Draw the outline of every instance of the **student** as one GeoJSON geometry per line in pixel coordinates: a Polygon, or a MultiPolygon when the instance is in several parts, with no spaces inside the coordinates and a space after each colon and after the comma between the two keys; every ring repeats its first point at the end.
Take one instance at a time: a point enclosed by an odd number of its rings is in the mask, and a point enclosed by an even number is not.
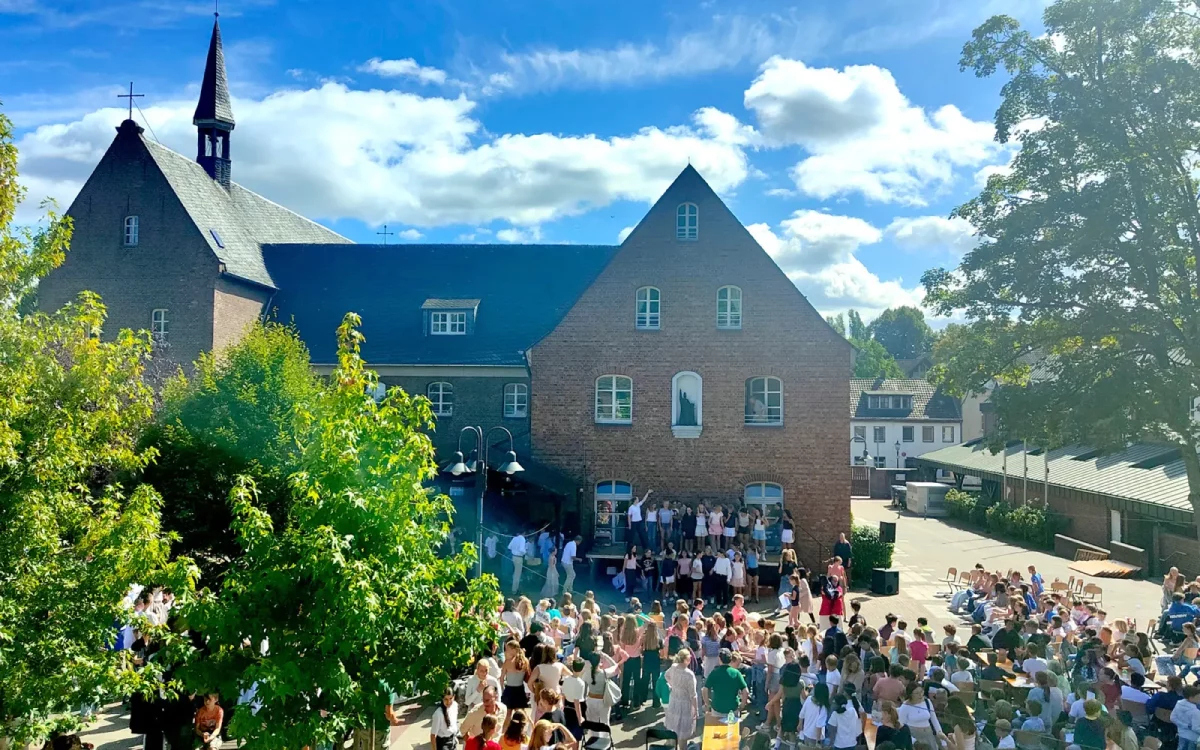
{"type": "Polygon", "coordinates": [[[752,523],[752,535],[753,547],[759,555],[765,555],[766,549],[766,522],[760,510],[761,509],[755,508],[752,514],[753,518],[752,523]]]}
{"type": "Polygon", "coordinates": [[[732,588],[735,599],[742,599],[746,582],[746,564],[740,551],[736,551],[731,563],[731,574],[729,583],[732,588]]]}
{"type": "Polygon", "coordinates": [[[997,750],[1015,750],[1016,746],[1015,740],[1012,736],[1012,726],[1010,721],[1005,719],[999,719],[995,724],[995,730],[998,741],[996,745],[997,750]]]}
{"type": "Polygon", "coordinates": [[[746,566],[747,592],[755,603],[759,603],[759,578],[758,553],[752,545],[747,551],[745,562],[746,566]]]}
{"type": "Polygon", "coordinates": [[[676,592],[676,583],[678,572],[678,566],[674,552],[668,551],[664,557],[660,564],[660,574],[662,578],[662,595],[664,599],[673,598],[676,592]]]}

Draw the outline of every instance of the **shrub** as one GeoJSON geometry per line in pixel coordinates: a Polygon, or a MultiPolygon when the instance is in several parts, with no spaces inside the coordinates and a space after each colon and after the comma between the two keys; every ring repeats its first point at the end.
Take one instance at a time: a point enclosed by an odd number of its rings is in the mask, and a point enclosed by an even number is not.
{"type": "Polygon", "coordinates": [[[864,585],[869,584],[872,568],[891,568],[893,560],[894,544],[882,542],[877,527],[860,524],[852,526],[851,541],[853,552],[853,560],[851,574],[853,584],[864,585]]]}
{"type": "Polygon", "coordinates": [[[989,505],[985,499],[975,494],[953,489],[948,491],[945,499],[949,517],[962,521],[969,525],[983,528],[998,536],[1014,538],[1040,548],[1052,548],[1054,535],[1066,527],[1063,519],[1042,507],[1034,505],[1013,506],[1003,502],[997,502],[989,505]]]}
{"type": "Polygon", "coordinates": [[[972,515],[978,502],[978,497],[973,494],[956,489],[951,489],[946,493],[945,502],[949,517],[968,522],[972,520],[972,515]]]}

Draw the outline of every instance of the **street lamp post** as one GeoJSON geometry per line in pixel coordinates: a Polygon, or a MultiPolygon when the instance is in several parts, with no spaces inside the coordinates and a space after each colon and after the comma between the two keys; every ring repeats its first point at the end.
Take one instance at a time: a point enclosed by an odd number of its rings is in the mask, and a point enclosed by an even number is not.
{"type": "Polygon", "coordinates": [[[868,463],[870,456],[868,452],[866,437],[856,435],[851,438],[851,443],[861,442],[863,445],[861,460],[864,465],[868,463]]]}
{"type": "Polygon", "coordinates": [[[483,570],[483,499],[486,492],[487,482],[488,460],[490,449],[488,441],[492,432],[499,430],[507,434],[509,451],[497,471],[511,475],[525,470],[517,461],[512,433],[506,428],[497,425],[486,432],[479,426],[465,426],[460,432],[457,450],[451,463],[443,470],[455,477],[467,474],[478,472],[477,524],[476,535],[477,557],[477,577],[481,577],[483,570]],[[468,432],[472,433],[477,441],[470,463],[464,461],[464,455],[462,451],[462,436],[468,432]],[[484,464],[479,468],[476,458],[482,450],[484,464]]]}
{"type": "Polygon", "coordinates": [[[901,445],[900,441],[896,441],[894,446],[896,453],[896,469],[902,468],[900,464],[900,453],[901,445]]]}

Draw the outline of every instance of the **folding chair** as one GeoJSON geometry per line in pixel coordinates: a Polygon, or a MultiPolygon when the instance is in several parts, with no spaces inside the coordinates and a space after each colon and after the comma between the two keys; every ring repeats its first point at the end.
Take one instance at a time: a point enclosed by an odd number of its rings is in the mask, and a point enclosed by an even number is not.
{"type": "Polygon", "coordinates": [[[1090,583],[1083,586],[1083,595],[1087,597],[1092,601],[1101,606],[1103,605],[1102,595],[1103,597],[1102,589],[1098,584],[1090,583]]]}
{"type": "Polygon", "coordinates": [[[1050,584],[1050,589],[1052,592],[1065,594],[1069,592],[1069,585],[1066,583],[1059,580],[1056,580],[1050,584]]]}
{"type": "Polygon", "coordinates": [[[942,582],[946,584],[948,588],[948,592],[938,595],[946,598],[951,598],[958,588],[958,570],[954,567],[949,567],[945,577],[942,582]]]}
{"type": "Polygon", "coordinates": [[[585,750],[611,750],[613,746],[611,727],[607,724],[585,720],[581,726],[584,740],[581,747],[585,750]]]}

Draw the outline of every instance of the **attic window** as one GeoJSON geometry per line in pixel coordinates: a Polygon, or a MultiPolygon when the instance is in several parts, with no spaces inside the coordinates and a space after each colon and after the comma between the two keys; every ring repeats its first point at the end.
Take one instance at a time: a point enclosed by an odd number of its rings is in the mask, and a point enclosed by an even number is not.
{"type": "Polygon", "coordinates": [[[430,331],[432,335],[466,335],[467,312],[448,312],[434,312],[430,314],[431,327],[430,331]]]}
{"type": "Polygon", "coordinates": [[[913,396],[901,394],[899,395],[868,395],[868,409],[895,410],[911,410],[913,396]]]}
{"type": "Polygon", "coordinates": [[[216,229],[210,229],[210,234],[212,237],[218,248],[224,249],[225,246],[220,235],[216,229]]]}
{"type": "Polygon", "coordinates": [[[692,203],[683,203],[678,206],[677,211],[677,222],[676,235],[678,240],[694,241],[698,239],[698,207],[692,203]]]}

